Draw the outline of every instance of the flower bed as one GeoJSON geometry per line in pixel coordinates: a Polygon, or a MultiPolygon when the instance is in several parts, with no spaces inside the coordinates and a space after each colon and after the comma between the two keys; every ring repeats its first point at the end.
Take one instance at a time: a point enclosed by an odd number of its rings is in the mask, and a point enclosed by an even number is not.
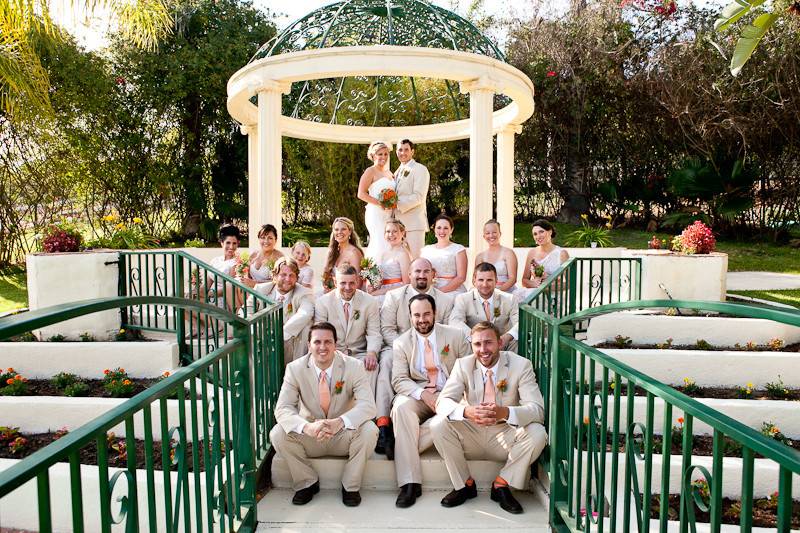
{"type": "MultiPolygon", "coordinates": [[[[674,388],[693,398],[736,399],[741,399],[761,401],[772,400],[800,401],[800,389],[791,389],[781,386],[781,381],[770,383],[771,387],[761,390],[754,388],[750,382],[740,387],[731,388],[721,387],[705,387],[697,386],[692,381],[692,385],[674,388]]],[[[640,387],[635,387],[634,396],[646,396],[646,391],[640,387]]],[[[627,395],[627,385],[620,385],[620,392],[622,396],[627,395]]],[[[596,390],[600,391],[600,387],[596,385],[596,390]]],[[[614,393],[610,389],[609,394],[614,393]]]]}
{"type": "MultiPolygon", "coordinates": [[[[777,527],[777,497],[773,495],[768,498],[758,498],[753,501],[752,525],[758,527],[777,527]]],[[[722,498],[722,524],[740,525],[741,504],[739,500],[728,498],[722,498]]],[[[668,498],[669,505],[668,516],[670,520],[679,520],[680,494],[670,494],[668,498]]],[[[660,495],[653,495],[651,499],[650,512],[650,519],[658,519],[661,505],[660,495]]],[[[794,500],[792,504],[791,527],[800,527],[800,501],[794,500]]],[[[710,514],[695,507],[695,518],[698,523],[710,522],[710,514]]]]}
{"type": "Polygon", "coordinates": [[[103,380],[84,380],[73,374],[61,373],[49,380],[30,380],[19,374],[13,368],[9,368],[4,371],[0,371],[0,396],[53,396],[129,398],[145,390],[170,374],[166,371],[162,376],[156,379],[131,379],[123,369],[105,370],[106,376],[103,380]]]}

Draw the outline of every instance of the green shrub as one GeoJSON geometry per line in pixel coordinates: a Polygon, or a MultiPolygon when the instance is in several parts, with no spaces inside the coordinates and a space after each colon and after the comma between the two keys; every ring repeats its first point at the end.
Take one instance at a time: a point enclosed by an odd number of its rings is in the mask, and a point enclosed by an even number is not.
{"type": "Polygon", "coordinates": [[[76,374],[61,372],[52,377],[50,381],[53,386],[58,389],[62,390],[71,385],[81,380],[76,374]]]}
{"type": "Polygon", "coordinates": [[[82,381],[79,381],[66,386],[63,390],[64,395],[70,397],[79,397],[86,396],[90,389],[89,385],[82,381]]]}

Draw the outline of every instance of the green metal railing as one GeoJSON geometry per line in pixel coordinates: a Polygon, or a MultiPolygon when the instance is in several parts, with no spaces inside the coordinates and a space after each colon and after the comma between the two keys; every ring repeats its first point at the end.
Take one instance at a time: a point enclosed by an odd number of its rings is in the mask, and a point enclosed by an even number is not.
{"type": "Polygon", "coordinates": [[[268,435],[274,417],[272,412],[281,381],[281,372],[270,359],[279,351],[281,311],[277,305],[265,307],[245,318],[218,306],[195,300],[162,296],[143,296],[101,299],[63,305],[0,319],[0,340],[75,317],[115,308],[159,308],[197,313],[225,324],[232,336],[228,341],[142,392],[0,473],[0,501],[20,489],[23,506],[35,501],[38,517],[38,531],[47,532],[69,526],[75,531],[94,530],[111,531],[112,525],[122,524],[126,531],[253,531],[256,524],[255,475],[269,446],[268,435]],[[109,467],[109,436],[111,432],[124,433],[124,447],[117,443],[116,453],[124,450],[126,468],[109,467]],[[92,467],[81,465],[81,455],[88,450],[96,454],[99,501],[89,501],[92,467]],[[67,474],[57,465],[68,462],[67,474]],[[161,472],[154,466],[160,458],[161,472]]]}
{"type": "MultiPolygon", "coordinates": [[[[195,300],[227,311],[247,319],[258,317],[250,322],[250,335],[252,363],[256,370],[253,375],[254,402],[258,458],[263,458],[269,450],[268,434],[273,424],[272,407],[277,400],[278,388],[269,385],[275,382],[280,383],[283,371],[283,317],[279,309],[272,313],[260,313],[274,304],[268,298],[189,254],[179,250],[155,250],[151,251],[121,251],[119,265],[119,296],[170,296],[195,300]]],[[[123,308],[121,315],[122,328],[136,330],[175,333],[182,361],[187,364],[215,350],[234,338],[234,331],[228,323],[214,316],[189,311],[181,307],[171,307],[155,304],[140,304],[123,308]]]]}
{"type": "MultiPolygon", "coordinates": [[[[567,263],[520,308],[520,352],[534,362],[543,390],[547,392],[546,408],[550,441],[547,465],[550,482],[550,523],[555,531],[668,531],[670,519],[678,522],[680,532],[695,531],[699,512],[707,513],[710,531],[720,531],[723,515],[723,498],[731,495],[731,485],[738,485],[740,531],[752,531],[755,500],[756,460],[767,467],[759,471],[778,470],[775,478],[777,531],[789,531],[793,520],[800,520],[793,512],[792,486],[800,472],[800,453],[609,356],[575,338],[592,317],[623,310],[678,307],[734,316],[765,319],[800,327],[800,313],[772,308],[727,303],[662,300],[638,301],[638,290],[602,292],[617,302],[601,301],[598,307],[592,298],[581,297],[577,281],[584,278],[574,264],[567,263]],[[711,431],[712,453],[704,466],[693,453],[695,427],[701,423],[711,431]],[[740,450],[742,459],[723,473],[725,453],[731,450],[740,450]],[[740,472],[732,474],[730,468],[740,463],[740,472]],[[670,513],[670,502],[677,509],[677,517],[670,513]],[[732,477],[723,485],[724,476],[732,477]]],[[[610,283],[622,286],[611,277],[610,283]]]]}

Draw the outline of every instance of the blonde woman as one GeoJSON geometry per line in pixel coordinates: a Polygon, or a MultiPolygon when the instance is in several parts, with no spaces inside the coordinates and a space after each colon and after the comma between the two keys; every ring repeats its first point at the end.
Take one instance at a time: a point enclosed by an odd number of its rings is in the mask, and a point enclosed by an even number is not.
{"type": "Polygon", "coordinates": [[[516,255],[512,249],[505,247],[500,244],[501,231],[499,222],[495,219],[491,219],[485,223],[483,230],[483,237],[489,246],[487,250],[478,254],[475,260],[475,266],[484,262],[490,263],[495,267],[497,274],[497,284],[496,288],[508,293],[514,293],[517,276],[518,264],[516,255]]]}
{"type": "Polygon", "coordinates": [[[384,238],[389,246],[377,260],[377,264],[380,269],[382,278],[382,284],[380,288],[374,289],[366,283],[367,292],[376,297],[382,303],[384,295],[390,290],[409,283],[409,267],[412,260],[411,252],[407,242],[405,225],[397,219],[389,219],[385,225],[384,238]]]}
{"type": "Polygon", "coordinates": [[[335,270],[346,262],[358,270],[364,255],[359,238],[355,230],[353,221],[345,217],[338,217],[333,221],[325,266],[323,272],[323,287],[326,293],[334,288],[335,270]]]}
{"type": "Polygon", "coordinates": [[[311,290],[313,284],[314,274],[312,267],[308,264],[311,254],[311,247],[306,241],[300,240],[295,243],[291,249],[291,255],[295,260],[299,267],[298,283],[311,290]]]}
{"type": "Polygon", "coordinates": [[[369,243],[367,251],[367,255],[374,258],[380,257],[383,252],[388,249],[388,245],[384,239],[384,227],[387,220],[391,218],[392,209],[384,207],[380,200],[382,191],[387,190],[395,191],[395,179],[390,169],[390,155],[392,148],[390,143],[382,141],[375,141],[368,147],[367,158],[374,163],[365,170],[360,179],[357,197],[366,203],[365,212],[365,225],[369,233],[369,243]]]}

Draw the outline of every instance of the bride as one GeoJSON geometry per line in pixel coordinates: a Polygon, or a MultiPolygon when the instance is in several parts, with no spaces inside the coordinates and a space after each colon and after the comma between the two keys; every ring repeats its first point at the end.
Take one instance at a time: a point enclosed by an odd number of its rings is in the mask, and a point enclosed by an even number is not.
{"type": "Polygon", "coordinates": [[[379,258],[384,251],[388,250],[389,246],[384,237],[385,224],[391,217],[393,209],[383,207],[380,202],[381,192],[387,189],[395,190],[395,179],[389,168],[391,144],[381,141],[375,141],[368,148],[367,156],[374,164],[366,169],[360,179],[357,197],[366,203],[365,214],[365,224],[370,236],[366,255],[375,259],[379,258]]]}

